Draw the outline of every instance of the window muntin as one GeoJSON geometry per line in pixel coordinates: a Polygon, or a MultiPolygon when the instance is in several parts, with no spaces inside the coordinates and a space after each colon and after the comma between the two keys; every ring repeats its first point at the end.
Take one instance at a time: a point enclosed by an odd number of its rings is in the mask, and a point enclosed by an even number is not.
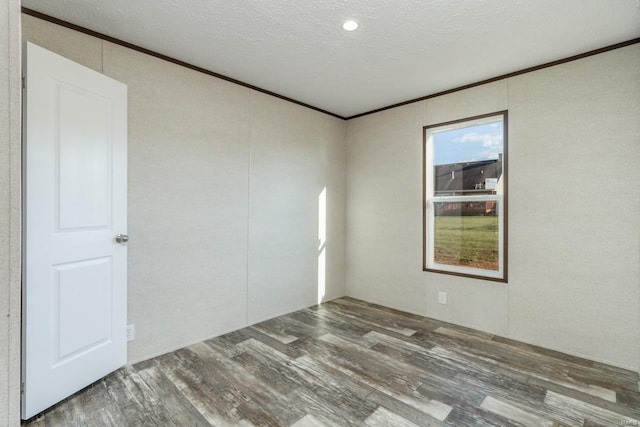
{"type": "Polygon", "coordinates": [[[483,278],[506,282],[506,184],[507,112],[503,111],[424,127],[424,270],[483,278]]]}

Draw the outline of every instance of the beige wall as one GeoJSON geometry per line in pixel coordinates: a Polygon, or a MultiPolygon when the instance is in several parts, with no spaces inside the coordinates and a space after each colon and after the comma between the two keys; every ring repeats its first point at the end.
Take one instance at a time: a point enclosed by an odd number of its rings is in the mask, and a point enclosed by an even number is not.
{"type": "Polygon", "coordinates": [[[129,125],[128,167],[129,300],[128,322],[136,325],[136,341],[129,343],[129,360],[140,360],[318,302],[318,195],[326,186],[328,197],[327,265],[332,271],[326,275],[324,300],[344,295],[344,245],[345,121],[116,45],[25,15],[23,16],[23,38],[99,71],[128,85],[129,125]]]}
{"type": "Polygon", "coordinates": [[[636,184],[640,179],[640,47],[636,45],[356,119],[347,124],[347,294],[359,298],[638,371],[640,365],[640,199],[636,184]],[[422,126],[504,109],[509,111],[509,284],[421,272],[422,240],[422,134],[422,126]],[[438,291],[448,292],[448,305],[437,304],[438,291]]]}
{"type": "Polygon", "coordinates": [[[19,425],[20,383],[20,280],[21,273],[20,260],[21,249],[20,240],[20,174],[21,94],[20,29],[19,0],[9,0],[0,4],[0,426],[19,425]]]}
{"type": "MultiPolygon", "coordinates": [[[[632,184],[640,179],[640,46],[636,45],[574,62],[344,122],[273,97],[223,81],[24,15],[24,38],[127,83],[129,93],[129,322],[136,324],[136,339],[129,347],[130,360],[139,360],[239,327],[316,303],[319,295],[327,300],[346,293],[352,296],[635,370],[640,367],[640,201],[632,184]],[[509,234],[509,285],[422,272],[422,126],[430,124],[509,108],[509,234]],[[326,244],[318,236],[319,220],[326,217],[326,244]],[[437,291],[448,292],[448,305],[437,304],[437,291]],[[327,197],[327,215],[319,211],[322,191],[327,197]]],[[[9,229],[2,213],[2,236],[9,229]]],[[[0,180],[0,191],[7,191],[7,184],[0,180]]]]}
{"type": "Polygon", "coordinates": [[[338,124],[334,118],[288,102],[277,101],[272,97],[252,90],[251,97],[251,137],[249,185],[249,293],[249,324],[290,312],[292,307],[308,306],[344,295],[344,288],[333,284],[344,283],[344,239],[345,123],[338,124]],[[327,227],[325,262],[323,268],[321,243],[319,239],[319,231],[323,226],[327,227]],[[323,204],[320,199],[324,190],[326,197],[326,212],[319,212],[323,204]]]}

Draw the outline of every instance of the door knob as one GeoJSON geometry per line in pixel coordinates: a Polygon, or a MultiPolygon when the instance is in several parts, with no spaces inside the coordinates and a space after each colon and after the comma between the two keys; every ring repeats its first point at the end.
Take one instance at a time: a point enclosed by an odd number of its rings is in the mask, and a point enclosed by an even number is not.
{"type": "Polygon", "coordinates": [[[120,244],[128,242],[129,238],[129,236],[125,234],[118,234],[117,236],[116,234],[115,241],[120,244]]]}

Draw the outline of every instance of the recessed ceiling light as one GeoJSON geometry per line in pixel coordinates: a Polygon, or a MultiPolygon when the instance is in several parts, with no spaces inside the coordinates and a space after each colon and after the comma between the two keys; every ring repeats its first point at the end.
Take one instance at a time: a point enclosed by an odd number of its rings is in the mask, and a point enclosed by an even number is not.
{"type": "Polygon", "coordinates": [[[342,28],[347,31],[353,31],[357,29],[358,27],[358,23],[354,20],[347,20],[347,21],[343,23],[342,28]]]}

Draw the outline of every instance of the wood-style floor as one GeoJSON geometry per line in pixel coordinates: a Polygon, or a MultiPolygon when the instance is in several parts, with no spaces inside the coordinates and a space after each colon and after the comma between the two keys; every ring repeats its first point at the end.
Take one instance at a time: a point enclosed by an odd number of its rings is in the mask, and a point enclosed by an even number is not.
{"type": "Polygon", "coordinates": [[[82,426],[105,425],[130,426],[340,426],[357,425],[380,426],[621,426],[640,426],[639,377],[636,373],[349,298],[343,298],[268,321],[121,369],[29,422],[29,426],[82,426]]]}

